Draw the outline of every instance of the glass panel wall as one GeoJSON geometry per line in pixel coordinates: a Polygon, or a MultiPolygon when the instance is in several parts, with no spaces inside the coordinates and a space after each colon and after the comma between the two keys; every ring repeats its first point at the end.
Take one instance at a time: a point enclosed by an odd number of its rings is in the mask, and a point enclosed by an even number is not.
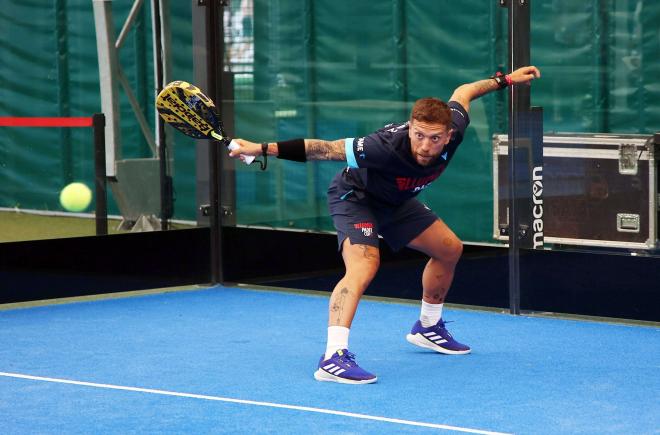
{"type": "Polygon", "coordinates": [[[543,77],[533,88],[533,103],[544,108],[544,198],[545,240],[552,247],[575,247],[580,249],[637,251],[647,254],[655,251],[657,236],[657,151],[652,135],[660,130],[660,65],[657,61],[660,51],[660,41],[657,22],[660,17],[660,4],[638,0],[595,0],[577,3],[565,0],[555,0],[550,2],[533,2],[531,12],[531,54],[533,62],[543,70],[543,77]]]}
{"type": "MultiPolygon", "coordinates": [[[[446,3],[424,1],[351,2],[345,1],[241,0],[231,2],[225,17],[226,71],[233,73],[235,125],[236,136],[258,142],[282,140],[300,137],[332,140],[366,135],[389,123],[406,121],[413,103],[418,98],[432,96],[447,100],[458,85],[488,77],[505,66],[506,59],[506,11],[493,2],[471,0],[452,5],[452,20],[444,20],[446,3]]],[[[470,112],[471,123],[464,141],[449,170],[420,196],[465,240],[482,243],[498,243],[492,236],[493,185],[492,172],[492,134],[506,131],[506,94],[494,93],[474,102],[470,112]]],[[[326,191],[331,178],[346,165],[336,162],[309,162],[305,164],[271,159],[267,173],[237,163],[236,224],[320,231],[333,230],[326,204],[326,191]]]]}
{"type": "MultiPolygon", "coordinates": [[[[55,2],[20,3],[0,16],[0,43],[3,47],[0,71],[0,117],[89,117],[101,111],[99,72],[93,2],[55,2]],[[29,34],[30,44],[25,45],[25,36],[29,34]]],[[[0,127],[0,242],[95,235],[94,215],[95,197],[88,206],[74,212],[65,209],[60,202],[60,191],[71,182],[81,182],[94,191],[94,151],[92,130],[88,128],[52,128],[0,127]]],[[[160,217],[160,187],[157,154],[149,145],[124,90],[118,87],[122,161],[117,163],[118,180],[108,180],[110,233],[158,228],[160,217]],[[149,217],[136,227],[135,215],[149,217]]],[[[155,129],[152,15],[150,2],[143,2],[119,51],[119,63],[152,136],[155,129]]],[[[184,228],[196,225],[196,178],[194,141],[168,129],[170,151],[169,162],[174,188],[173,228],[184,228]]],[[[170,27],[164,30],[171,40],[172,78],[193,81],[191,2],[168,2],[170,27]]],[[[110,2],[116,39],[131,11],[132,2],[110,2]]]]}

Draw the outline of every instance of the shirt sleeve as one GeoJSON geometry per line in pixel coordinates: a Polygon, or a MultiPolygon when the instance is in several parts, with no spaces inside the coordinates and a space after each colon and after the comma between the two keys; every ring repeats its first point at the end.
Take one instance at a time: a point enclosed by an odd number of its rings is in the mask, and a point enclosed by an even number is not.
{"type": "Polygon", "coordinates": [[[452,128],[454,132],[452,140],[457,141],[459,143],[462,141],[465,131],[470,122],[469,116],[461,104],[455,101],[449,101],[447,106],[451,109],[452,123],[452,128]]]}
{"type": "Polygon", "coordinates": [[[380,131],[367,136],[354,138],[345,138],[345,144],[346,158],[348,166],[352,168],[374,168],[386,166],[391,154],[390,143],[386,134],[380,131]]]}

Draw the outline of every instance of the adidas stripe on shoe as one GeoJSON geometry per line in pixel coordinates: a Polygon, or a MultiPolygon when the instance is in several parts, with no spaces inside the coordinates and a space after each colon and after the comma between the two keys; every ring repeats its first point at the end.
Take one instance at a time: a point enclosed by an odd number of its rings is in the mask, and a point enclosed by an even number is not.
{"type": "Polygon", "coordinates": [[[447,354],[466,354],[471,352],[470,347],[456,341],[445,327],[445,323],[441,318],[437,324],[427,328],[424,328],[419,320],[415,324],[412,329],[410,334],[406,336],[407,341],[417,346],[433,350],[440,353],[447,354]]]}
{"type": "Polygon", "coordinates": [[[325,355],[322,355],[319,362],[317,371],[314,374],[315,379],[319,381],[326,381],[350,384],[365,384],[377,382],[377,377],[359,367],[355,360],[355,355],[344,349],[336,352],[329,358],[324,360],[325,355]]]}

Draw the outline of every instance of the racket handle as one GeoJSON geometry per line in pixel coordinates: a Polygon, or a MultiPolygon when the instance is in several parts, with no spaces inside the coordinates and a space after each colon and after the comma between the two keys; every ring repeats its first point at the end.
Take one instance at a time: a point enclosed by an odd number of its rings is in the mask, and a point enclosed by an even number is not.
{"type": "MultiPolygon", "coordinates": [[[[241,154],[241,157],[246,165],[250,165],[255,159],[255,156],[248,156],[241,154]]],[[[233,150],[240,147],[239,146],[234,140],[230,140],[232,141],[227,145],[228,150],[233,150]]]]}

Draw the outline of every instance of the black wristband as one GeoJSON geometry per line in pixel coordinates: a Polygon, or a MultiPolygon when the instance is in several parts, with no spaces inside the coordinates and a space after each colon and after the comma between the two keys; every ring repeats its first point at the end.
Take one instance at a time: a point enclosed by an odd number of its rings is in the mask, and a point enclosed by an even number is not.
{"type": "Polygon", "coordinates": [[[304,139],[293,139],[288,141],[277,142],[278,148],[278,158],[281,159],[303,162],[307,162],[306,156],[304,139]]]}
{"type": "Polygon", "coordinates": [[[509,84],[507,80],[505,75],[498,71],[495,75],[490,77],[491,79],[495,80],[497,84],[499,89],[503,89],[507,87],[509,84]]]}

